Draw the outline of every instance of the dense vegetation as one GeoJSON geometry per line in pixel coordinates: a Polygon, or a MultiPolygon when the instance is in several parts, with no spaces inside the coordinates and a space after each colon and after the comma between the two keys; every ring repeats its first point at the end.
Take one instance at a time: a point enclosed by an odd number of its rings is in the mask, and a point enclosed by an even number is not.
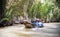
{"type": "Polygon", "coordinates": [[[44,20],[46,22],[50,21],[48,22],[55,22],[53,21],[59,22],[60,20],[60,7],[59,3],[60,5],[60,0],[6,0],[5,2],[7,3],[2,5],[4,5],[3,10],[4,8],[4,13],[1,15],[4,15],[0,17],[3,19],[1,19],[0,23],[5,20],[11,21],[15,18],[14,17],[18,18],[20,16],[24,17],[26,19],[33,19],[37,17],[44,20]],[[5,18],[2,18],[3,16],[5,18]]]}

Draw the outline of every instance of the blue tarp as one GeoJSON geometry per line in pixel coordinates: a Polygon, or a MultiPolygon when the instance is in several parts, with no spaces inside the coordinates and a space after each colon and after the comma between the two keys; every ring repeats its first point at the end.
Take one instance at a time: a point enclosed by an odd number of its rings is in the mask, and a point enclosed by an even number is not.
{"type": "Polygon", "coordinates": [[[34,23],[33,21],[34,26],[37,27],[43,27],[44,26],[42,22],[35,21],[34,23]]]}

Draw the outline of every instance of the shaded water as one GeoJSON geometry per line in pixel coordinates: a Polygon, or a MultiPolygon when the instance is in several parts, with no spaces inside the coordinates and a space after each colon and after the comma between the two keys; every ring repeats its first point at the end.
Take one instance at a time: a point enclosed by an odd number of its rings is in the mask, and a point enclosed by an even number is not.
{"type": "Polygon", "coordinates": [[[0,37],[60,37],[60,28],[59,30],[60,27],[59,27],[55,25],[54,26],[50,25],[45,25],[45,27],[43,28],[35,28],[27,29],[29,28],[24,28],[24,25],[17,25],[15,26],[7,27],[0,29],[0,37]]]}

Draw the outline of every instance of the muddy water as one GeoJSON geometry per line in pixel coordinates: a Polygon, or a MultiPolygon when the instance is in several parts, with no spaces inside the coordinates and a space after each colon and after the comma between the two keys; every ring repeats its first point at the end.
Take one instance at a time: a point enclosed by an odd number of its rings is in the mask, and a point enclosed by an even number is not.
{"type": "Polygon", "coordinates": [[[35,28],[27,29],[29,28],[24,28],[24,25],[15,25],[17,26],[13,26],[2,28],[0,30],[0,37],[60,37],[60,28],[59,30],[60,27],[56,26],[58,25],[52,25],[54,26],[50,25],[45,25],[45,27],[43,28],[35,28]]]}

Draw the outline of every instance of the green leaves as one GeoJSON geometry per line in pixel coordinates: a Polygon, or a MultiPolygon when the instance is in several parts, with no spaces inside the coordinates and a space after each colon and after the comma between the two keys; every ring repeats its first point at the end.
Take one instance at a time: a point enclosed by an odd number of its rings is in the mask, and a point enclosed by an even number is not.
{"type": "Polygon", "coordinates": [[[6,15],[4,16],[8,17],[12,14],[13,10],[13,8],[12,10],[10,6],[9,10],[6,10],[6,15]]]}
{"type": "MultiPolygon", "coordinates": [[[[27,0],[21,0],[20,2],[19,0],[14,0],[14,2],[12,3],[12,5],[9,5],[9,9],[6,9],[5,14],[6,17],[8,17],[8,18],[12,18],[14,14],[15,16],[21,15],[24,16],[24,11],[25,9],[27,10],[26,12],[28,13],[28,16],[29,18],[35,18],[35,17],[38,17],[38,18],[44,18],[45,20],[48,18],[50,21],[52,18],[54,19],[55,17],[57,17],[56,19],[58,19],[59,17],[60,16],[59,13],[60,13],[59,7],[58,9],[56,9],[58,6],[53,2],[53,0],[45,0],[45,2],[44,3],[41,3],[41,2],[37,2],[35,0],[29,0],[27,1],[27,0]],[[27,6],[27,8],[24,7],[24,4],[26,5],[26,2],[29,2],[29,6],[27,6]],[[25,8],[25,9],[24,9],[25,8]],[[56,9],[56,10],[55,9],[56,9]],[[58,15],[57,14],[58,14],[58,15]]],[[[58,2],[57,2],[58,3],[58,2]]]]}
{"type": "Polygon", "coordinates": [[[34,3],[34,5],[33,3],[30,9],[29,8],[29,12],[28,12],[30,17],[32,18],[36,17],[43,18],[41,17],[46,17],[49,12],[50,12],[51,8],[51,6],[48,6],[50,5],[46,2],[43,4],[39,2],[37,3],[39,4],[34,3]]]}

